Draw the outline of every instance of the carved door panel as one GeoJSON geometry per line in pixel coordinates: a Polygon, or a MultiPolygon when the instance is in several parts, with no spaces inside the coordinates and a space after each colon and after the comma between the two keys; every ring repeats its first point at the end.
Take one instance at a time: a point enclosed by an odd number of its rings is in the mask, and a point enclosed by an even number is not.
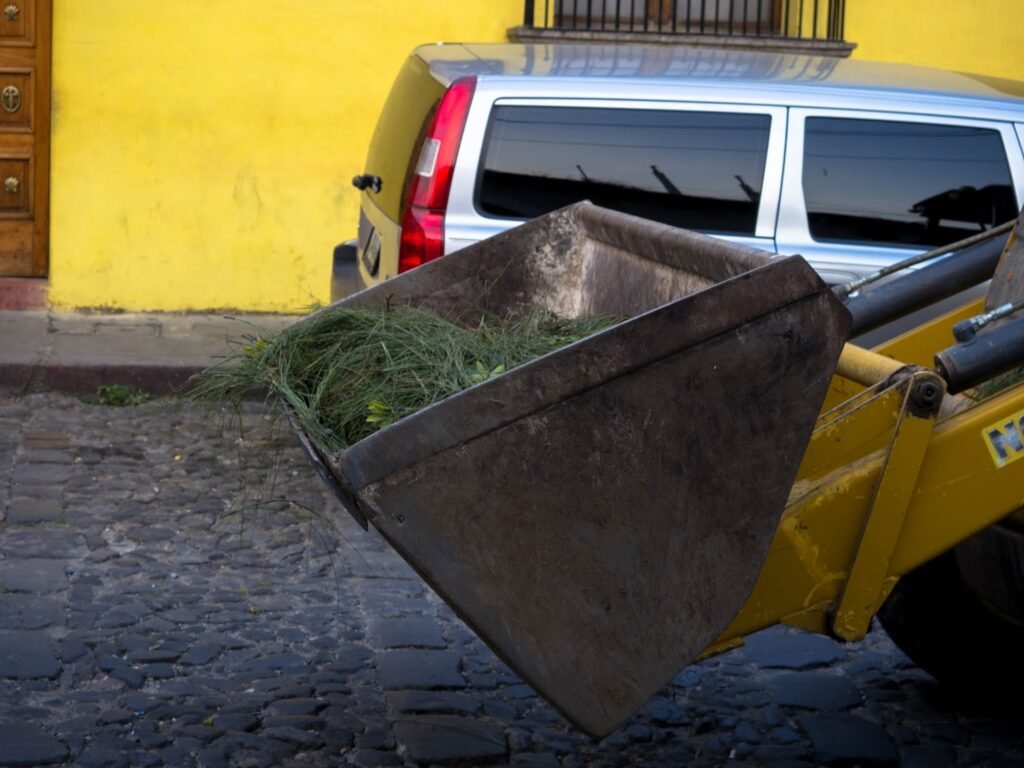
{"type": "Polygon", "coordinates": [[[47,272],[49,185],[51,0],[0,0],[0,276],[45,276],[47,272]]]}

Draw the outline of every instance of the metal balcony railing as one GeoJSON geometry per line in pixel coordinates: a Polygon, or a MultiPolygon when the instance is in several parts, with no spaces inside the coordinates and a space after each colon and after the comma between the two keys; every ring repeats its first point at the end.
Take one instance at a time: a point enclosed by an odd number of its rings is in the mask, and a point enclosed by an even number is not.
{"type": "Polygon", "coordinates": [[[837,42],[844,41],[845,0],[525,0],[523,27],[536,30],[637,34],[714,36],[736,38],[766,38],[837,42]]]}

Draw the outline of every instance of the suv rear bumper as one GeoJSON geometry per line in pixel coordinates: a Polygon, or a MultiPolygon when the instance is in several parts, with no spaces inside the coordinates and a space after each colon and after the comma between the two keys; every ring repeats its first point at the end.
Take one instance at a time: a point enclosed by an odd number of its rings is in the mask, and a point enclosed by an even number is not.
{"type": "Polygon", "coordinates": [[[359,291],[365,287],[360,278],[357,260],[357,240],[350,240],[336,246],[333,253],[333,264],[331,284],[331,303],[359,291]]]}

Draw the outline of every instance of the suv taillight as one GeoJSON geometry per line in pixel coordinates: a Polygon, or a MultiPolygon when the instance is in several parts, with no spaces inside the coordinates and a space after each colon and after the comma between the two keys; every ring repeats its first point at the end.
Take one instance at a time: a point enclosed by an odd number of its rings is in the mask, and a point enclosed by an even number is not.
{"type": "Polygon", "coordinates": [[[452,181],[453,169],[475,87],[475,79],[470,77],[454,81],[441,99],[428,128],[408,188],[408,194],[402,218],[398,273],[404,272],[443,255],[444,235],[444,219],[452,181]]]}

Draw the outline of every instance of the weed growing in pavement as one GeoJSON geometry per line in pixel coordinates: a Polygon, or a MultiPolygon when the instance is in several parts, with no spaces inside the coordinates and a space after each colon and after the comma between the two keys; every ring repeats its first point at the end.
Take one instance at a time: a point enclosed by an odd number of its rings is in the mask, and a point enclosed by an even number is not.
{"type": "Polygon", "coordinates": [[[144,390],[122,384],[99,385],[97,392],[100,404],[115,407],[136,406],[149,401],[149,395],[144,390]]]}

